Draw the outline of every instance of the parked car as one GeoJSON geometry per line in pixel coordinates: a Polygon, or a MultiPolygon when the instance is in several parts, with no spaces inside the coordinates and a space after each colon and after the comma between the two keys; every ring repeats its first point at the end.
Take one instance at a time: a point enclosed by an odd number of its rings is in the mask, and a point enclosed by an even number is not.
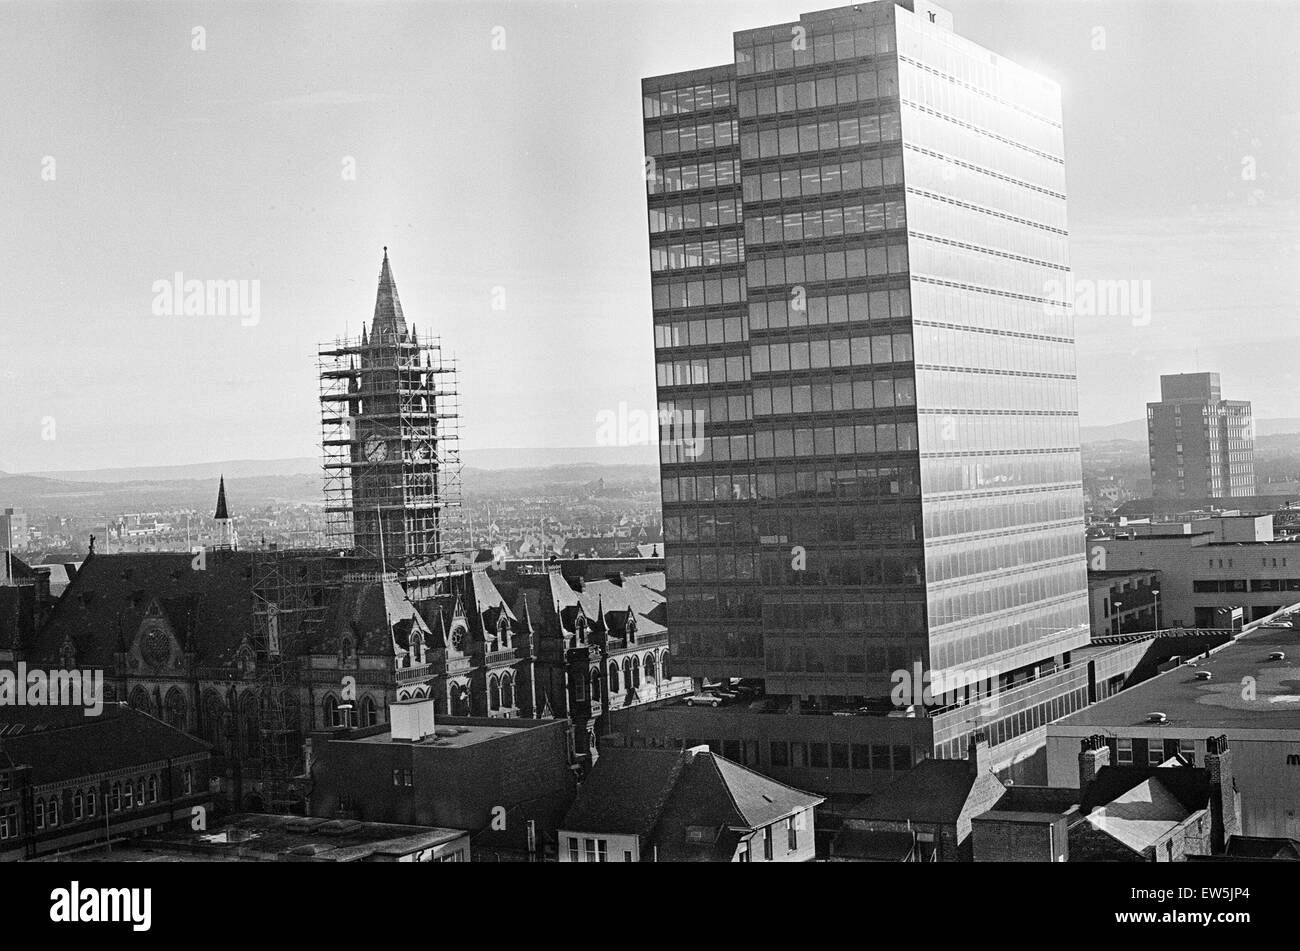
{"type": "Polygon", "coordinates": [[[689,706],[704,705],[716,708],[725,702],[725,698],[715,691],[710,690],[706,690],[688,697],[685,702],[689,706]]]}

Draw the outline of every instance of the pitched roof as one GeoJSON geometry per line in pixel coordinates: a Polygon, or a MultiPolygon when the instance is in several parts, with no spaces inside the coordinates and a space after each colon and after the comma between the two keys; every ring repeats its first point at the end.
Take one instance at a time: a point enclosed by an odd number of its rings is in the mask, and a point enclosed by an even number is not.
{"type": "Polygon", "coordinates": [[[745,830],[756,829],[824,801],[821,797],[794,789],[708,751],[690,751],[614,748],[603,751],[561,827],[565,830],[653,836],[662,861],[704,861],[729,859],[745,830]]]}
{"type": "Polygon", "coordinates": [[[215,520],[222,520],[229,519],[224,482],[223,474],[220,478],[218,495],[214,517],[215,520]]]}
{"type": "Polygon", "coordinates": [[[375,308],[369,336],[372,343],[384,343],[407,339],[407,327],[388,257],[386,246],[385,249],[378,284],[375,308]]]}
{"type": "Polygon", "coordinates": [[[878,794],[874,795],[846,814],[845,818],[884,821],[909,821],[932,823],[955,823],[968,799],[976,777],[968,760],[927,758],[896,778],[878,794]]]}
{"type": "Polygon", "coordinates": [[[674,750],[633,749],[613,747],[600,753],[597,762],[582,785],[561,826],[565,830],[649,836],[657,822],[683,764],[682,754],[674,750]]]}
{"type": "Polygon", "coordinates": [[[181,552],[99,554],[88,556],[34,639],[27,658],[31,665],[60,666],[60,650],[66,636],[73,641],[78,667],[111,667],[120,637],[129,643],[135,636],[152,599],[159,600],[183,645],[192,631],[192,645],[200,665],[219,666],[232,664],[244,636],[252,636],[252,552],[208,551],[203,571],[192,568],[192,554],[181,552]]]}
{"type": "Polygon", "coordinates": [[[1190,811],[1164,785],[1159,778],[1153,776],[1125,792],[1106,805],[1097,807],[1086,816],[1087,823],[1139,854],[1154,845],[1159,839],[1188,817],[1190,811]]]}
{"type": "Polygon", "coordinates": [[[56,706],[0,706],[0,725],[8,726],[3,737],[3,747],[11,762],[31,765],[33,785],[56,782],[208,751],[209,744],[188,735],[149,715],[122,705],[106,704],[99,715],[87,716],[82,707],[56,706]]]}
{"type": "Polygon", "coordinates": [[[1119,799],[1127,792],[1150,778],[1158,778],[1164,788],[1177,799],[1188,813],[1205,807],[1211,795],[1209,771],[1204,767],[1169,766],[1107,765],[1101,768],[1092,783],[1083,791],[1080,802],[1080,812],[1085,814],[1119,799]]]}

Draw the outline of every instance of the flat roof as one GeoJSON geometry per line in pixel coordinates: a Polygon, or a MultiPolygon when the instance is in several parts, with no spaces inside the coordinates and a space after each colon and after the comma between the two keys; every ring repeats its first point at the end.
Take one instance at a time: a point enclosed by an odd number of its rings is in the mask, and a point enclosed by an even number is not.
{"type": "Polygon", "coordinates": [[[1260,626],[1246,632],[1205,657],[1179,666],[1058,721],[1054,726],[1083,727],[1143,726],[1153,728],[1194,728],[1208,730],[1300,730],[1300,630],[1260,626]],[[1168,716],[1165,723],[1148,723],[1147,716],[1156,711],[1168,716]],[[1287,654],[1283,661],[1270,661],[1268,655],[1277,650],[1287,654]],[[1210,671],[1211,680],[1199,680],[1194,676],[1200,671],[1210,671]],[[1246,689],[1246,678],[1254,678],[1253,694],[1246,689]]]}
{"type": "Polygon", "coordinates": [[[351,742],[368,744],[401,745],[419,748],[463,748],[539,728],[559,721],[553,720],[524,720],[512,718],[493,718],[489,723],[480,718],[458,718],[444,717],[437,720],[434,734],[426,739],[414,742],[392,739],[389,723],[374,732],[363,735],[342,735],[331,738],[331,742],[351,742]]]}
{"type": "Polygon", "coordinates": [[[229,820],[205,832],[154,835],[137,842],[65,854],[64,858],[79,861],[242,861],[287,858],[309,860],[356,861],[375,856],[399,856],[443,845],[468,835],[468,831],[449,828],[251,813],[232,816],[229,820]]]}

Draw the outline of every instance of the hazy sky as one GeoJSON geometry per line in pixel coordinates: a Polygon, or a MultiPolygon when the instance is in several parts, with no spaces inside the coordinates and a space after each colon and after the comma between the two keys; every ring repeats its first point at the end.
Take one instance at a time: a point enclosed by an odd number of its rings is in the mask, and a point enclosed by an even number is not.
{"type": "MultiPolygon", "coordinates": [[[[441,336],[461,362],[465,448],[595,445],[600,410],[653,410],[654,391],[639,89],[640,77],[729,61],[731,31],[790,20],[821,5],[798,1],[244,4],[0,3],[0,470],[27,471],[317,455],[315,345],[371,317],[382,245],[388,245],[407,319],[441,336]],[[260,281],[260,320],[249,327],[239,317],[155,316],[153,284],[178,272],[195,279],[260,281]],[[504,290],[505,310],[492,309],[494,287],[504,290]]],[[[958,32],[1063,84],[1073,268],[1077,279],[1150,281],[1151,318],[1082,317],[1078,320],[1082,422],[1096,425],[1141,417],[1162,372],[1219,369],[1227,397],[1254,399],[1258,417],[1300,416],[1293,346],[1298,336],[1300,4],[1284,2],[948,2],[958,32]]]]}

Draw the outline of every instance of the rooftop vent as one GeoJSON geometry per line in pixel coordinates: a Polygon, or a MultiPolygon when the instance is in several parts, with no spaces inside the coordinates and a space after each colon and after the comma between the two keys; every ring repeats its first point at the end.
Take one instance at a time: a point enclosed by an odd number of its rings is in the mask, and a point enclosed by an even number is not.
{"type": "Polygon", "coordinates": [[[1268,656],[1269,661],[1280,661],[1286,658],[1285,652],[1281,651],[1273,651],[1268,656]]]}
{"type": "Polygon", "coordinates": [[[1147,723],[1164,723],[1168,722],[1168,718],[1166,714],[1162,712],[1152,712],[1147,715],[1147,723]]]}
{"type": "Polygon", "coordinates": [[[1194,679],[1201,681],[1207,681],[1212,679],[1212,672],[1208,670],[1199,670],[1194,673],[1194,679]]]}

